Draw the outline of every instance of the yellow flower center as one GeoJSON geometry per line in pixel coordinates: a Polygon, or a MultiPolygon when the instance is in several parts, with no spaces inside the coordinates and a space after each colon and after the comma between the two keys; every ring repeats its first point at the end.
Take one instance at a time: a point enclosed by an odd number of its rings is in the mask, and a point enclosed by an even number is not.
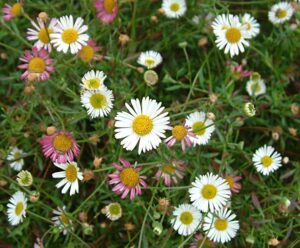
{"type": "Polygon", "coordinates": [[[137,172],[132,168],[125,168],[121,171],[120,175],[120,179],[123,184],[128,187],[131,188],[135,187],[138,184],[139,180],[139,176],[137,172]]]}
{"type": "Polygon", "coordinates": [[[171,164],[165,164],[167,165],[163,165],[162,170],[164,173],[170,174],[174,174],[175,170],[175,167],[171,164]]]}
{"type": "Polygon", "coordinates": [[[68,151],[72,146],[72,141],[67,135],[63,134],[57,134],[53,140],[53,145],[55,149],[63,153],[68,151]]]}
{"type": "Polygon", "coordinates": [[[187,211],[186,212],[182,212],[180,216],[180,220],[183,224],[188,225],[190,225],[193,221],[193,216],[191,212],[187,211]]]}
{"type": "Polygon", "coordinates": [[[185,127],[181,125],[179,125],[175,126],[172,130],[172,136],[178,141],[179,141],[183,140],[186,136],[188,132],[186,128],[185,127]]]}
{"type": "Polygon", "coordinates": [[[30,59],[28,66],[28,68],[29,72],[34,73],[41,73],[45,71],[45,69],[46,65],[44,60],[42,58],[38,57],[33,57],[35,58],[30,59]]]}
{"type": "Polygon", "coordinates": [[[229,43],[235,43],[239,42],[242,36],[241,32],[238,28],[232,27],[230,28],[228,28],[225,35],[226,35],[226,38],[229,43]]]}
{"type": "Polygon", "coordinates": [[[174,12],[176,12],[180,9],[180,5],[177,3],[172,3],[170,7],[170,9],[174,12]]]}
{"type": "Polygon", "coordinates": [[[206,123],[200,121],[196,122],[192,125],[192,129],[193,133],[199,136],[202,136],[205,132],[205,124],[206,123]]]}
{"type": "Polygon", "coordinates": [[[101,109],[106,107],[107,105],[107,100],[105,96],[99,93],[97,93],[93,94],[90,98],[90,104],[91,104],[93,108],[97,109],[101,109]]]}
{"type": "Polygon", "coordinates": [[[276,15],[275,13],[276,17],[278,17],[280,19],[285,18],[287,15],[287,11],[283,9],[279,9],[276,11],[276,15]]]}
{"type": "Polygon", "coordinates": [[[18,152],[15,152],[13,156],[14,158],[14,160],[19,160],[21,156],[21,153],[17,151],[18,152]]]}
{"type": "Polygon", "coordinates": [[[155,61],[155,60],[151,58],[147,58],[145,61],[146,65],[150,67],[154,65],[155,61]]]}
{"type": "Polygon", "coordinates": [[[24,204],[22,202],[18,202],[16,205],[15,210],[15,214],[18,216],[21,214],[24,208],[24,204]]]}
{"type": "Polygon", "coordinates": [[[142,136],[149,134],[152,131],[153,127],[153,122],[151,118],[149,116],[145,115],[137,115],[133,121],[132,126],[134,132],[139,135],[142,136]]]}
{"type": "Polygon", "coordinates": [[[109,213],[112,215],[119,215],[120,213],[120,208],[119,204],[111,204],[109,207],[109,213]]]}
{"type": "Polygon", "coordinates": [[[263,165],[263,166],[267,168],[268,167],[272,164],[273,160],[270,156],[263,156],[265,157],[261,158],[261,162],[263,165]]]}
{"type": "Polygon", "coordinates": [[[85,62],[89,62],[93,59],[94,55],[94,50],[92,46],[86,45],[85,47],[84,45],[82,49],[81,49],[79,53],[79,57],[85,62]]]}
{"type": "Polygon", "coordinates": [[[115,8],[115,0],[104,0],[103,6],[106,12],[111,13],[112,13],[114,8],[115,8]]]}
{"type": "Polygon", "coordinates": [[[47,28],[41,28],[38,34],[38,36],[39,40],[43,42],[44,44],[48,44],[50,41],[49,35],[54,32],[53,31],[53,30],[49,28],[45,29],[47,28]]]}
{"type": "Polygon", "coordinates": [[[61,214],[59,218],[60,218],[61,223],[65,224],[63,225],[68,225],[70,223],[69,218],[65,215],[67,214],[62,213],[64,214],[61,214]]]}
{"type": "Polygon", "coordinates": [[[66,44],[70,44],[76,41],[77,41],[78,35],[78,33],[76,29],[72,28],[67,28],[69,29],[65,29],[62,34],[62,38],[63,42],[68,43],[66,44]]]}
{"type": "Polygon", "coordinates": [[[252,92],[256,93],[259,92],[260,92],[261,88],[259,84],[260,83],[255,82],[257,83],[253,83],[251,87],[252,92]]]}
{"type": "Polygon", "coordinates": [[[219,231],[223,231],[227,229],[228,225],[228,221],[223,219],[216,219],[214,223],[214,227],[219,231]]]}
{"type": "Polygon", "coordinates": [[[99,79],[95,78],[94,79],[86,80],[85,83],[86,87],[90,89],[97,89],[99,88],[101,83],[99,79]]]}
{"type": "Polygon", "coordinates": [[[210,184],[205,185],[202,189],[201,192],[201,193],[204,199],[205,198],[207,200],[213,199],[216,195],[217,193],[217,189],[214,185],[210,184]]]}
{"type": "Polygon", "coordinates": [[[233,178],[234,177],[228,176],[227,175],[225,179],[231,189],[234,187],[235,182],[233,178]]]}
{"type": "Polygon", "coordinates": [[[71,163],[71,164],[68,165],[65,171],[66,177],[67,180],[72,183],[76,181],[77,177],[77,169],[75,165],[71,163]]]}
{"type": "Polygon", "coordinates": [[[13,16],[17,16],[21,13],[22,7],[23,6],[19,3],[15,3],[11,8],[11,9],[10,11],[13,16]]]}

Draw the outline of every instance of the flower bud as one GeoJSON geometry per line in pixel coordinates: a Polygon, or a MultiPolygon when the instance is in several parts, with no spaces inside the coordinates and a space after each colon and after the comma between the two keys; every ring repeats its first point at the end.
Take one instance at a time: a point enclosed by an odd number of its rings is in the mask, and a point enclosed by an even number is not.
{"type": "Polygon", "coordinates": [[[86,182],[92,180],[90,179],[94,179],[94,174],[92,170],[86,169],[83,171],[83,181],[86,182]]]}
{"type": "Polygon", "coordinates": [[[51,126],[47,127],[46,131],[47,135],[51,135],[55,133],[57,130],[55,126],[51,126]]]}
{"type": "Polygon", "coordinates": [[[300,107],[295,103],[294,102],[291,106],[291,111],[294,116],[297,116],[298,115],[300,111],[300,107]]]}
{"type": "Polygon", "coordinates": [[[214,104],[215,103],[217,102],[218,98],[218,96],[214,94],[210,94],[209,97],[210,102],[214,104]]]}
{"type": "Polygon", "coordinates": [[[118,39],[119,43],[121,46],[125,46],[129,41],[130,39],[128,35],[126,34],[120,34],[119,38],[118,39]]]}
{"type": "Polygon", "coordinates": [[[162,232],[163,231],[163,227],[161,223],[156,221],[152,223],[153,231],[155,234],[159,236],[162,232]]]}
{"type": "Polygon", "coordinates": [[[255,116],[256,112],[255,106],[250,102],[248,102],[244,104],[244,109],[243,107],[244,113],[247,115],[245,116],[251,117],[255,116]]]}
{"type": "Polygon", "coordinates": [[[34,203],[38,201],[40,196],[40,193],[36,191],[34,191],[30,193],[30,197],[29,198],[30,202],[34,203]]]}
{"type": "Polygon", "coordinates": [[[283,164],[288,164],[289,162],[289,157],[285,156],[283,159],[283,164]]]}
{"type": "Polygon", "coordinates": [[[214,113],[210,112],[207,113],[207,118],[214,121],[215,119],[216,118],[214,113]]]}
{"type": "Polygon", "coordinates": [[[49,17],[47,13],[45,12],[40,12],[38,16],[40,20],[43,20],[41,21],[46,22],[47,21],[49,17]]]}
{"type": "Polygon", "coordinates": [[[20,186],[27,187],[31,186],[33,182],[33,178],[30,172],[26,170],[23,170],[19,172],[17,176],[17,181],[20,186]]]}
{"type": "Polygon", "coordinates": [[[280,243],[277,238],[272,238],[268,241],[268,245],[272,246],[276,246],[280,243]]]}
{"type": "Polygon", "coordinates": [[[96,169],[99,168],[102,162],[103,158],[101,157],[95,157],[93,163],[93,164],[96,169]]]}
{"type": "Polygon", "coordinates": [[[208,43],[208,38],[206,37],[204,37],[198,40],[198,47],[203,47],[207,45],[208,43]]]}

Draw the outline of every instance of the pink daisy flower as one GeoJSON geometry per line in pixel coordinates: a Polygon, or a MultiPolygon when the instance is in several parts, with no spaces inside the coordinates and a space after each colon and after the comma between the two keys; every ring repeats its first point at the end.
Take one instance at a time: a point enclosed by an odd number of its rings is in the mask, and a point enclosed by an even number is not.
{"type": "Polygon", "coordinates": [[[41,144],[43,153],[45,157],[50,158],[55,163],[65,163],[68,161],[73,161],[74,157],[78,156],[80,151],[79,146],[74,138],[72,134],[66,131],[58,131],[51,135],[45,135],[37,141],[41,144]]]}
{"type": "Polygon", "coordinates": [[[88,63],[89,62],[93,59],[95,58],[95,53],[96,53],[101,50],[101,47],[97,46],[96,42],[94,40],[90,39],[87,44],[88,45],[83,46],[78,55],[81,59],[83,61],[88,63]]]}
{"type": "Polygon", "coordinates": [[[251,71],[245,70],[243,69],[243,65],[240,65],[230,61],[228,61],[227,64],[230,68],[234,76],[237,80],[239,80],[246,77],[250,77],[251,76],[253,72],[251,71]]]}
{"type": "Polygon", "coordinates": [[[184,152],[187,145],[188,147],[192,146],[192,139],[190,138],[196,137],[194,133],[192,133],[191,128],[185,124],[183,125],[177,125],[172,128],[172,136],[169,137],[165,140],[166,144],[170,147],[174,146],[177,141],[181,142],[181,147],[184,152]]]}
{"type": "Polygon", "coordinates": [[[178,184],[178,181],[182,179],[183,178],[185,174],[186,166],[185,162],[181,160],[174,160],[169,163],[164,164],[160,165],[160,166],[155,176],[158,180],[162,177],[165,185],[167,186],[171,186],[171,184],[178,184]]]}
{"type": "Polygon", "coordinates": [[[142,167],[134,167],[126,160],[122,158],[119,159],[122,165],[115,163],[111,164],[118,170],[116,172],[108,175],[110,179],[108,184],[115,184],[115,185],[112,190],[113,191],[117,194],[120,195],[122,199],[126,198],[126,197],[130,192],[130,199],[133,200],[137,195],[141,195],[142,194],[141,187],[142,185],[145,189],[147,186],[146,182],[144,180],[148,177],[144,176],[140,176],[139,173],[141,171],[142,167]]]}
{"type": "Polygon", "coordinates": [[[22,8],[22,4],[20,3],[16,3],[11,6],[7,4],[6,3],[2,9],[4,16],[3,14],[3,18],[5,21],[9,21],[21,14],[22,8]]]}
{"type": "Polygon", "coordinates": [[[97,16],[102,22],[107,23],[111,23],[116,17],[118,13],[118,0],[96,0],[95,2],[95,6],[97,14],[97,16]]]}
{"type": "Polygon", "coordinates": [[[49,72],[52,72],[56,69],[51,65],[55,62],[49,57],[48,51],[43,48],[41,48],[39,52],[38,47],[33,47],[31,52],[27,50],[21,58],[20,56],[20,60],[25,63],[18,66],[19,69],[23,69],[27,70],[21,75],[21,80],[27,79],[30,74],[36,76],[39,82],[40,81],[44,81],[50,78],[50,76],[49,72]]]}
{"type": "Polygon", "coordinates": [[[224,178],[229,185],[230,186],[230,190],[234,193],[239,193],[242,187],[240,183],[238,182],[243,178],[240,176],[229,175],[227,174],[224,178]]]}
{"type": "Polygon", "coordinates": [[[191,243],[189,248],[210,247],[215,247],[216,245],[217,244],[207,238],[206,239],[203,244],[202,243],[204,238],[202,234],[201,235],[200,233],[195,235],[192,243],[191,243]],[[201,246],[202,244],[204,246],[201,246]]]}

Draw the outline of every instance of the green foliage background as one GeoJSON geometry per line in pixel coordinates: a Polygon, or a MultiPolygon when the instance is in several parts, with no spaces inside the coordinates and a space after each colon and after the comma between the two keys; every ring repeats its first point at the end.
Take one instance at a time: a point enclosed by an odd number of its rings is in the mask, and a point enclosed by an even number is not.
{"type": "MultiPolygon", "coordinates": [[[[150,17],[156,14],[162,1],[120,1],[120,14],[112,25],[103,25],[96,17],[92,1],[81,0],[61,1],[43,1],[25,0],[25,12],[34,20],[40,11],[45,11],[52,17],[70,15],[83,17],[89,28],[88,33],[105,50],[99,54],[105,55],[104,61],[85,64],[75,56],[52,52],[51,56],[55,61],[56,70],[48,81],[36,84],[36,90],[30,95],[23,94],[25,84],[20,79],[21,71],[16,68],[19,63],[18,57],[33,45],[26,40],[26,29],[32,26],[27,18],[21,17],[6,23],[1,19],[0,52],[7,54],[7,59],[0,59],[0,155],[1,159],[0,178],[9,184],[0,188],[1,209],[0,242],[15,247],[31,247],[37,235],[43,236],[46,247],[146,247],[184,247],[191,239],[181,237],[171,229],[168,215],[163,220],[164,231],[157,237],[152,230],[153,217],[160,197],[167,197],[174,206],[189,201],[187,188],[196,176],[210,171],[221,174],[235,171],[243,176],[241,193],[233,196],[231,205],[241,224],[241,228],[236,238],[229,243],[218,247],[251,247],[245,240],[251,235],[255,241],[253,247],[268,247],[267,241],[273,237],[284,240],[283,247],[299,247],[300,224],[299,219],[299,137],[293,137],[288,131],[288,127],[299,128],[299,116],[293,116],[290,108],[292,103],[299,103],[299,28],[293,31],[288,25],[274,26],[267,20],[267,13],[274,1],[243,1],[189,0],[186,16],[176,20],[159,17],[157,23],[150,22],[150,17]],[[147,96],[162,102],[170,113],[172,124],[180,122],[190,113],[196,110],[213,112],[216,116],[216,130],[208,145],[193,148],[182,154],[179,145],[169,151],[163,144],[158,150],[141,155],[125,151],[114,137],[114,129],[107,125],[131,98],[140,98],[147,96]],[[267,95],[252,100],[257,108],[257,116],[247,119],[242,112],[242,105],[250,99],[245,90],[246,79],[236,81],[225,63],[229,58],[214,46],[215,35],[206,32],[207,26],[205,17],[208,13],[217,14],[229,12],[235,14],[252,13],[261,25],[261,32],[259,36],[251,40],[251,45],[244,53],[232,59],[239,63],[245,58],[248,63],[246,68],[260,73],[267,83],[267,95]],[[40,127],[52,125],[72,132],[81,147],[81,153],[77,160],[81,168],[94,170],[95,180],[80,184],[80,193],[74,196],[63,195],[54,187],[57,182],[51,175],[56,170],[51,161],[43,157],[37,139],[45,133],[40,127]],[[10,227],[5,214],[8,198],[19,189],[15,179],[17,173],[11,170],[5,158],[14,139],[18,147],[29,153],[25,160],[25,167],[34,177],[34,184],[29,190],[37,190],[42,194],[38,203],[29,203],[27,217],[24,222],[16,227],[10,227]],[[102,70],[109,76],[106,83],[115,95],[114,108],[108,117],[91,120],[80,103],[80,82],[84,73],[91,69],[102,70]],[[143,173],[147,175],[149,188],[143,191],[143,195],[133,201],[120,199],[107,184],[107,173],[114,171],[111,166],[121,155],[133,163],[137,160],[143,167],[143,173]],[[251,162],[252,154],[263,144],[273,145],[282,155],[290,157],[290,162],[268,177],[263,177],[256,172],[251,162]],[[153,179],[157,165],[169,159],[182,159],[188,163],[187,174],[177,187],[166,187],[153,179]],[[162,54],[164,61],[157,71],[160,79],[157,85],[150,87],[144,83],[142,74],[136,70],[138,53],[146,50],[156,50],[162,54]],[[52,209],[63,205],[67,207],[75,226],[74,232],[66,236],[58,233],[51,223],[52,209]],[[100,211],[110,201],[118,201],[123,207],[123,216],[118,222],[109,222],[100,211]],[[91,235],[85,235],[77,214],[81,211],[88,212],[88,223],[94,226],[91,235]],[[284,214],[277,210],[283,196],[291,199],[294,210],[284,214]],[[131,41],[122,48],[118,43],[119,34],[127,34],[131,41]],[[278,141],[272,140],[271,133],[278,126],[283,129],[278,141]],[[104,161],[99,170],[93,167],[94,156],[103,157],[104,161]],[[137,227],[131,232],[124,231],[124,223],[132,222],[137,227]],[[196,43],[203,37],[208,37],[208,45],[200,48],[196,43]],[[95,146],[88,139],[93,135],[99,136],[100,142],[95,146]],[[208,98],[211,93],[218,95],[218,101],[213,105],[208,98]],[[196,26],[191,20],[194,15],[200,15],[200,23],[196,26]],[[258,198],[259,204],[253,204],[251,194],[258,198]],[[236,120],[240,116],[244,121],[243,126],[236,120]],[[185,49],[178,45],[183,42],[188,42],[185,49]],[[108,223],[105,229],[99,225],[104,222],[108,223]]],[[[299,18],[299,12],[292,19],[299,18]]],[[[1,7],[6,1],[0,0],[1,7]]],[[[28,194],[28,189],[20,188],[28,194]]]]}

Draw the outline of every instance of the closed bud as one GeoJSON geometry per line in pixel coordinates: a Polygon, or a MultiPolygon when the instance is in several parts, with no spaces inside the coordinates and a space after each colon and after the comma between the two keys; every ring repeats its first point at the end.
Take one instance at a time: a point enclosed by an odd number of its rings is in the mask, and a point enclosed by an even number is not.
{"type": "Polygon", "coordinates": [[[82,225],[83,229],[83,233],[86,235],[92,235],[93,233],[93,228],[94,226],[87,223],[83,223],[82,225]]]}
{"type": "Polygon", "coordinates": [[[152,223],[153,231],[155,234],[159,236],[162,232],[163,231],[163,227],[161,223],[156,221],[152,223]]]}
{"type": "Polygon", "coordinates": [[[294,116],[297,116],[300,112],[300,107],[295,103],[294,102],[291,106],[291,111],[294,116]]]}
{"type": "Polygon", "coordinates": [[[125,46],[129,41],[130,39],[128,35],[126,34],[120,34],[119,38],[118,39],[119,43],[121,46],[125,46]]]}
{"type": "Polygon", "coordinates": [[[51,126],[47,127],[46,131],[47,135],[51,135],[55,133],[57,130],[55,126],[51,126]]]}
{"type": "Polygon", "coordinates": [[[96,169],[99,168],[102,162],[103,158],[101,157],[95,157],[93,163],[93,164],[96,169]]]}
{"type": "Polygon", "coordinates": [[[208,38],[206,37],[204,37],[198,40],[198,47],[203,47],[207,45],[208,43],[208,38]]]}
{"type": "Polygon", "coordinates": [[[268,245],[273,246],[278,246],[279,242],[280,243],[277,238],[272,238],[268,241],[268,245]]]}
{"type": "Polygon", "coordinates": [[[293,128],[288,128],[289,133],[293,136],[296,137],[297,135],[297,129],[293,128]]]}
{"type": "Polygon", "coordinates": [[[159,16],[161,16],[165,14],[165,12],[163,8],[161,8],[157,10],[158,17],[159,16]]]}
{"type": "Polygon", "coordinates": [[[79,213],[79,220],[82,222],[87,222],[88,218],[87,213],[82,211],[82,212],[79,213]]]}
{"type": "Polygon", "coordinates": [[[40,193],[38,191],[34,191],[30,193],[30,197],[29,198],[30,202],[34,203],[38,201],[40,196],[40,193]]]}
{"type": "Polygon", "coordinates": [[[83,181],[86,182],[92,180],[90,179],[94,179],[94,174],[92,170],[86,169],[83,171],[83,181]]]}
{"type": "Polygon", "coordinates": [[[218,98],[218,96],[214,94],[210,94],[209,97],[210,102],[214,104],[215,103],[217,102],[218,98]]]}
{"type": "Polygon", "coordinates": [[[93,135],[88,138],[89,142],[93,144],[93,145],[97,145],[97,144],[100,140],[98,136],[98,135],[95,134],[93,135]]]}
{"type": "Polygon", "coordinates": [[[289,162],[289,157],[285,156],[283,159],[283,164],[288,164],[289,162]]]}
{"type": "Polygon", "coordinates": [[[7,185],[7,181],[4,180],[0,180],[0,187],[3,187],[7,185]]]}
{"type": "Polygon", "coordinates": [[[181,48],[186,48],[188,44],[186,41],[184,41],[180,43],[177,45],[181,48]]]}
{"type": "Polygon", "coordinates": [[[272,139],[275,141],[279,140],[280,136],[281,135],[277,132],[272,132],[272,139]]]}
{"type": "Polygon", "coordinates": [[[133,231],[135,229],[135,225],[131,223],[125,223],[124,225],[124,229],[127,231],[133,231]]]}
{"type": "Polygon", "coordinates": [[[211,112],[208,112],[207,114],[207,118],[211,120],[215,120],[215,114],[211,112]]]}
{"type": "Polygon", "coordinates": [[[256,112],[255,106],[250,102],[246,102],[248,103],[245,103],[243,109],[246,116],[251,117],[255,116],[256,112]]]}
{"type": "Polygon", "coordinates": [[[150,21],[151,19],[151,23],[157,23],[158,21],[158,20],[157,16],[151,16],[150,21]]]}
{"type": "Polygon", "coordinates": [[[41,19],[44,23],[45,22],[47,21],[49,17],[47,13],[45,12],[40,12],[38,16],[40,20],[41,19]]]}
{"type": "Polygon", "coordinates": [[[136,70],[141,74],[143,74],[145,70],[144,69],[143,67],[137,67],[136,70]]]}

